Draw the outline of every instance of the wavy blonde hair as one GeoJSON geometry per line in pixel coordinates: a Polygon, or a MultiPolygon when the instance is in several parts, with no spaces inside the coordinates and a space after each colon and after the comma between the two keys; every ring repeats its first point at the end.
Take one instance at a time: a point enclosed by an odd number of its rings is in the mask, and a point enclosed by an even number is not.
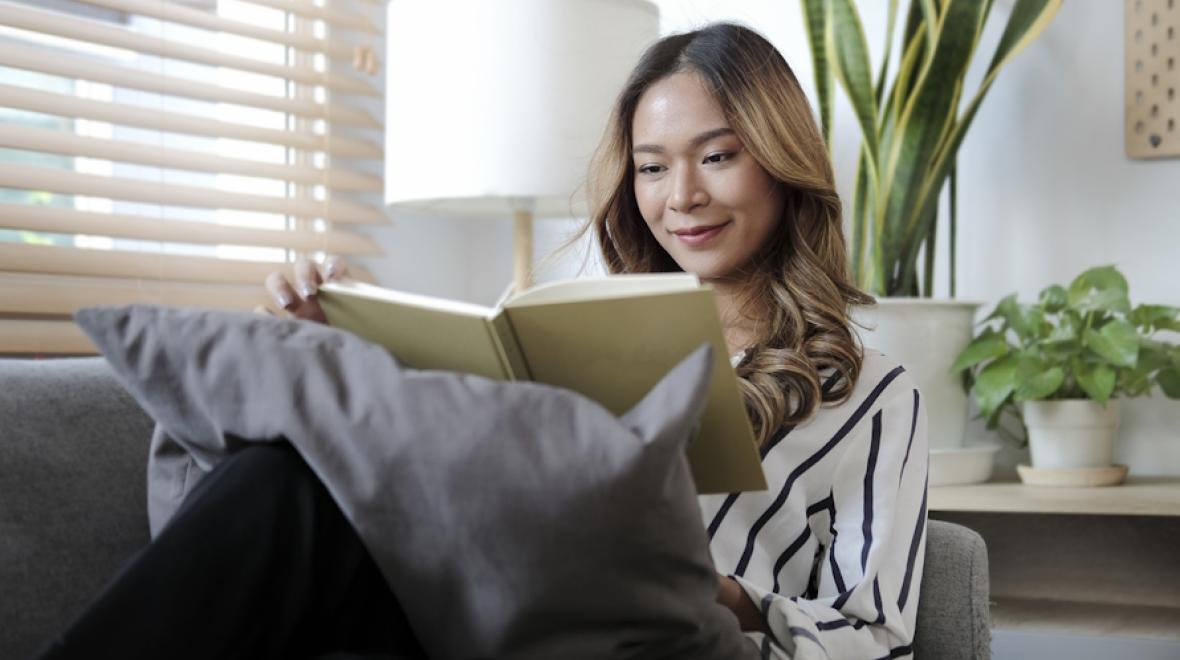
{"type": "Polygon", "coordinates": [[[873,304],[873,299],[855,287],[849,278],[841,210],[828,153],[806,98],[788,64],[774,46],[752,29],[720,22],[692,32],[665,37],[646,50],[617,99],[609,125],[592,162],[587,185],[591,213],[571,244],[592,229],[608,270],[613,273],[673,272],[682,270],[654,238],[641,215],[635,198],[631,132],[633,120],[641,95],[655,83],[677,72],[696,72],[711,91],[734,131],[753,157],[785,191],[784,216],[777,230],[746,267],[746,283],[739,295],[739,313],[753,321],[756,340],[736,369],[743,399],[758,441],[763,446],[781,431],[811,417],[823,403],[840,403],[849,397],[860,373],[863,352],[851,328],[850,312],[854,305],[873,304]],[[834,372],[821,382],[821,371],[834,372]]]}

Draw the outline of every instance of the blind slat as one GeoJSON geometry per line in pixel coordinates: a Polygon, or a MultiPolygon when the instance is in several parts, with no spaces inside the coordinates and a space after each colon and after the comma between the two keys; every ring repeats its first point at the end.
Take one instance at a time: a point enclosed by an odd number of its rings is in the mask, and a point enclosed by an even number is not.
{"type": "Polygon", "coordinates": [[[378,35],[378,28],[374,21],[367,16],[353,12],[348,12],[333,8],[319,6],[308,0],[247,0],[253,4],[270,7],[291,12],[307,18],[322,20],[334,26],[378,35]]]}
{"type": "Polygon", "coordinates": [[[254,59],[226,54],[210,48],[179,43],[137,33],[98,21],[0,0],[0,24],[36,32],[175,59],[257,73],[308,85],[320,85],[336,91],[379,98],[382,94],[370,81],[337,73],[318,72],[310,68],[302,68],[270,63],[254,59]]]}
{"type": "Polygon", "coordinates": [[[267,196],[211,190],[207,188],[87,174],[61,169],[20,165],[0,164],[0,187],[114,199],[147,203],[202,208],[227,209],[289,215],[312,219],[317,218],[351,224],[374,224],[386,222],[384,214],[380,209],[346,201],[321,201],[267,196]]]}
{"type": "Polygon", "coordinates": [[[221,245],[260,246],[283,248],[299,252],[322,252],[344,255],[380,255],[383,251],[369,236],[338,230],[323,232],[272,230],[179,220],[167,220],[122,214],[96,213],[58,207],[0,203],[0,228],[68,234],[83,234],[151,241],[221,245]]]}
{"type": "Polygon", "coordinates": [[[98,352],[90,340],[76,324],[68,320],[52,321],[0,319],[0,354],[73,354],[90,355],[98,352]]]}
{"type": "Polygon", "coordinates": [[[222,32],[256,39],[269,43],[281,44],[312,53],[321,52],[338,59],[351,59],[353,50],[325,39],[319,39],[257,26],[239,21],[226,19],[211,13],[173,2],[157,0],[80,0],[87,4],[175,23],[182,24],[215,32],[222,32]]]}
{"type": "Polygon", "coordinates": [[[135,252],[122,250],[103,250],[24,244],[0,243],[0,270],[14,272],[37,273],[158,280],[169,280],[231,284],[260,284],[271,271],[291,269],[288,264],[265,262],[230,260],[196,256],[135,252]]]}
{"type": "Polygon", "coordinates": [[[41,113],[70,117],[76,117],[177,133],[227,138],[273,144],[310,151],[325,151],[330,154],[348,158],[380,159],[382,152],[381,146],[364,140],[335,136],[330,139],[319,135],[259,127],[124,104],[86,99],[71,95],[0,84],[0,95],[7,107],[41,113]]]}
{"type": "Polygon", "coordinates": [[[171,306],[217,308],[249,311],[259,305],[272,304],[262,283],[246,285],[193,284],[182,282],[93,277],[88,278],[49,275],[0,273],[0,308],[14,314],[68,315],[80,308],[96,305],[158,304],[171,306]]]}
{"type": "Polygon", "coordinates": [[[9,43],[0,49],[0,65],[70,78],[75,78],[162,94],[222,103],[227,103],[293,114],[314,119],[323,119],[331,123],[368,128],[380,128],[380,122],[370,114],[361,109],[338,104],[329,105],[226,88],[213,83],[163,76],[158,73],[131,69],[80,57],[50,52],[44,49],[9,43]]]}
{"type": "MultiPolygon", "coordinates": [[[[267,275],[274,271],[291,272],[292,265],[287,263],[230,260],[195,256],[37,245],[4,243],[0,241],[0,272],[57,274],[66,275],[127,278],[141,280],[154,280],[256,285],[264,282],[267,275]]],[[[371,273],[359,265],[349,264],[349,272],[353,278],[370,283],[376,282],[371,273]]]]}
{"type": "Polygon", "coordinates": [[[0,123],[0,147],[10,148],[149,165],[173,169],[237,175],[278,180],[309,186],[322,185],[329,190],[371,192],[381,192],[383,184],[379,178],[368,174],[335,167],[325,169],[268,163],[258,161],[217,156],[199,152],[85,136],[48,129],[0,123]]]}

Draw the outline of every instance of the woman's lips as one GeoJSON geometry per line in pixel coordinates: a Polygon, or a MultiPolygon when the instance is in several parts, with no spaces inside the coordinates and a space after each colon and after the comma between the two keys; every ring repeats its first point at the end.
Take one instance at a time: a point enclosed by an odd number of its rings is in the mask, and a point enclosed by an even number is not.
{"type": "Polygon", "coordinates": [[[706,228],[697,228],[678,230],[675,234],[678,239],[684,244],[691,247],[698,247],[710,242],[720,234],[725,227],[729,226],[729,221],[721,224],[706,228]]]}

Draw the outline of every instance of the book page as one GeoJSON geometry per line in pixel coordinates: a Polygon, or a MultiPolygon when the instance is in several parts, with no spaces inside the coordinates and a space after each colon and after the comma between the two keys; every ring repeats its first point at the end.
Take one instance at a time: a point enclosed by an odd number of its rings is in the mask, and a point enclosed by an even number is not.
{"type": "Polygon", "coordinates": [[[696,275],[688,273],[645,273],[562,280],[539,285],[509,298],[503,306],[508,307],[622,297],[698,289],[701,285],[696,275]]]}
{"type": "Polygon", "coordinates": [[[495,310],[480,305],[419,294],[415,294],[372,285],[364,282],[351,280],[342,282],[328,282],[321,285],[321,290],[331,293],[345,293],[369,299],[386,301],[406,306],[485,318],[491,318],[495,310]]]}

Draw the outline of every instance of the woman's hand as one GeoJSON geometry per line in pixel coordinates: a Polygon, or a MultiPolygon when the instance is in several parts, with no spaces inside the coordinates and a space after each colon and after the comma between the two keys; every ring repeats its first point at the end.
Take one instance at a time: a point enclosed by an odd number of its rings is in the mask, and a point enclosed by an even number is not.
{"type": "MultiPolygon", "coordinates": [[[[316,298],[320,285],[325,281],[338,281],[347,277],[347,267],[343,260],[335,257],[329,257],[324,264],[322,274],[314,262],[301,257],[294,265],[294,285],[290,283],[282,272],[274,271],[267,276],[265,283],[271,298],[279,308],[286,311],[293,317],[326,324],[327,320],[316,298]]],[[[264,308],[256,311],[269,311],[264,308]]]]}
{"type": "Polygon", "coordinates": [[[729,577],[719,575],[719,590],[717,602],[731,610],[737,617],[741,630],[748,632],[768,632],[767,624],[758,608],[737,581],[729,577]]]}

